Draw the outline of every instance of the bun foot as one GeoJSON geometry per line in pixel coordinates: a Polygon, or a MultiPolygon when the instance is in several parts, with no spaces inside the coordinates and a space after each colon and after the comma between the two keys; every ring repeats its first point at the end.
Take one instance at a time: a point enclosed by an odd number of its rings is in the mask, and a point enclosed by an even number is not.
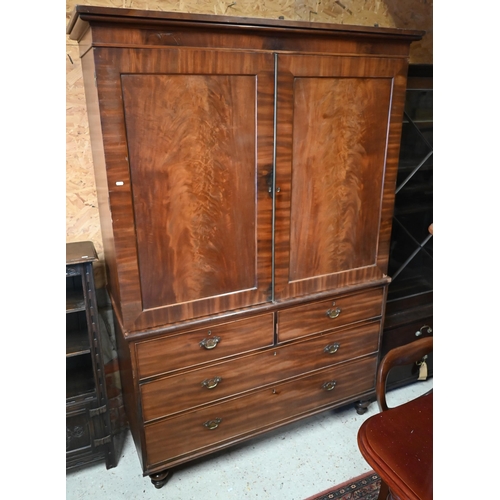
{"type": "Polygon", "coordinates": [[[355,404],[355,408],[358,414],[361,415],[362,415],[367,412],[368,407],[371,403],[373,401],[367,400],[369,401],[359,401],[359,402],[355,404]]]}
{"type": "Polygon", "coordinates": [[[159,473],[153,474],[149,476],[153,485],[158,489],[162,488],[166,483],[170,475],[170,470],[164,471],[159,473]]]}

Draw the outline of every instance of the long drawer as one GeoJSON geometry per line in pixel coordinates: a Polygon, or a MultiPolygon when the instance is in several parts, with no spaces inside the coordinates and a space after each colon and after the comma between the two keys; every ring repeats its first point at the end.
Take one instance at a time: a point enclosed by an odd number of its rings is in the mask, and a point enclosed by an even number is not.
{"type": "Polygon", "coordinates": [[[330,407],[370,391],[374,389],[377,355],[364,358],[314,372],[306,376],[273,385],[255,392],[146,425],[145,432],[147,463],[148,468],[161,464],[168,465],[197,454],[201,454],[210,448],[220,447],[227,443],[255,434],[272,426],[283,424],[300,415],[304,416],[317,409],[330,407]]]}
{"type": "Polygon", "coordinates": [[[136,343],[136,350],[138,370],[140,379],[181,369],[190,366],[198,365],[222,359],[237,354],[254,351],[263,347],[274,345],[274,321],[273,312],[264,315],[226,323],[213,324],[208,327],[152,340],[136,343]]]}
{"type": "Polygon", "coordinates": [[[283,342],[346,325],[350,323],[380,317],[382,313],[383,296],[384,288],[378,288],[350,295],[312,303],[283,310],[278,312],[278,341],[283,342]]]}
{"type": "Polygon", "coordinates": [[[283,346],[213,365],[207,366],[184,373],[147,382],[141,385],[141,395],[144,421],[149,421],[266,385],[338,363],[378,351],[380,321],[359,326],[325,333],[308,340],[283,346]]]}

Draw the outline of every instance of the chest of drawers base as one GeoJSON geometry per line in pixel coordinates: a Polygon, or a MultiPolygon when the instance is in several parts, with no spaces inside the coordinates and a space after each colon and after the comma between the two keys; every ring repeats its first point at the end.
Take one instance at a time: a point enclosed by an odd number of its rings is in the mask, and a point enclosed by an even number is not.
{"type": "Polygon", "coordinates": [[[188,324],[167,333],[152,331],[138,335],[123,335],[117,323],[117,333],[124,398],[131,429],[140,456],[144,475],[149,475],[156,487],[161,487],[169,470],[179,465],[323,411],[369,398],[374,394],[376,369],[379,353],[383,301],[386,285],[314,301],[307,301],[291,306],[282,305],[259,312],[247,311],[228,319],[220,318],[192,328],[188,324]]]}

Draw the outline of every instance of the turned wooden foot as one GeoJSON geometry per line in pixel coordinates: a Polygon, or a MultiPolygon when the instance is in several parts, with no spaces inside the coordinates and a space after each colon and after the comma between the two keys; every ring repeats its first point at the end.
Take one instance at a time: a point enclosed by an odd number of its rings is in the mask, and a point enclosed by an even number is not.
{"type": "Polygon", "coordinates": [[[354,405],[357,412],[359,415],[363,415],[367,410],[372,401],[370,400],[366,401],[360,401],[354,405]]]}
{"type": "Polygon", "coordinates": [[[153,474],[149,476],[153,485],[158,489],[162,488],[166,483],[170,475],[170,471],[166,470],[159,473],[153,474]]]}

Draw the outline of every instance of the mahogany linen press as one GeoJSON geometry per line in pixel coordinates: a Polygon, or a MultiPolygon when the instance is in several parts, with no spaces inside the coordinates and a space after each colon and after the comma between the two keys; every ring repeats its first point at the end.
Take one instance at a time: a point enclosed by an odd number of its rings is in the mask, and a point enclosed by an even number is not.
{"type": "Polygon", "coordinates": [[[157,488],[163,486],[171,468],[314,414],[354,402],[361,413],[375,393],[375,380],[388,282],[387,268],[410,42],[421,39],[423,31],[82,6],[77,6],[66,30],[79,44],[89,121],[109,295],[113,305],[122,386],[128,421],[143,469],[157,488]]]}

